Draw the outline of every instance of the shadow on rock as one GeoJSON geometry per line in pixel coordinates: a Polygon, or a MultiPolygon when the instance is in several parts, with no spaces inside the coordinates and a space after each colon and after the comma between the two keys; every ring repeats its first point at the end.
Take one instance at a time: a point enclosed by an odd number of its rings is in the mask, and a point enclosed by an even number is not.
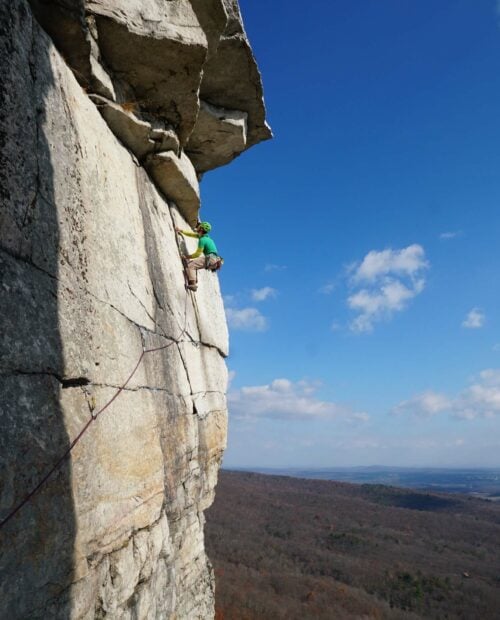
{"type": "MultiPolygon", "coordinates": [[[[50,131],[44,102],[54,83],[49,55],[51,43],[33,18],[30,10],[24,0],[0,1],[0,351],[0,426],[0,520],[4,520],[38,483],[67,449],[69,442],[60,405],[62,366],[62,347],[58,323],[58,262],[59,236],[57,210],[55,204],[50,146],[47,137],[50,131]]],[[[66,618],[70,616],[69,586],[73,580],[73,551],[75,536],[75,516],[70,484],[71,466],[68,458],[26,505],[0,529],[0,616],[12,620],[20,618],[66,618]]]]}

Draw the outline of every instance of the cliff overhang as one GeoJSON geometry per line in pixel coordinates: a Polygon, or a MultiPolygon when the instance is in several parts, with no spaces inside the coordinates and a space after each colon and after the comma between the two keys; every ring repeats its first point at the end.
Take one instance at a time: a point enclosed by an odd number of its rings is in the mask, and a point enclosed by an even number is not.
{"type": "Polygon", "coordinates": [[[134,154],[166,197],[174,201],[186,220],[195,225],[200,205],[198,181],[205,172],[228,163],[248,148],[273,136],[266,121],[261,77],[246,34],[237,2],[230,0],[170,0],[166,2],[140,2],[132,0],[29,0],[38,20],[51,37],[79,81],[120,141],[134,154]]]}

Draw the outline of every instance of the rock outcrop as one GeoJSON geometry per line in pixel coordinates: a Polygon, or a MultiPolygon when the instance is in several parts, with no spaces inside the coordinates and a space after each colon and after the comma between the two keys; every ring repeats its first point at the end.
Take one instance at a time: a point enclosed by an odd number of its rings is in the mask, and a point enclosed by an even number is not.
{"type": "Polygon", "coordinates": [[[0,0],[0,425],[0,521],[9,518],[0,528],[0,618],[19,619],[91,619],[212,618],[214,580],[203,542],[204,510],[211,504],[226,438],[227,328],[216,274],[202,272],[197,296],[186,293],[175,229],[196,223],[200,202],[199,177],[206,171],[227,163],[248,147],[271,136],[265,120],[260,77],[234,0],[0,0]],[[40,489],[10,518],[13,509],[42,481],[40,489]],[[66,454],[50,477],[43,477],[66,454]]]}

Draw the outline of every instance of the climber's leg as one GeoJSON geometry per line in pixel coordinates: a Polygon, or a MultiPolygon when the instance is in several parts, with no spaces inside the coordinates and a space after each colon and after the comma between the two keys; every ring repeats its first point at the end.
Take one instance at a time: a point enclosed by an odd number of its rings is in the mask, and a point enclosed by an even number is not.
{"type": "Polygon", "coordinates": [[[197,270],[205,268],[205,256],[203,255],[193,259],[187,259],[186,266],[186,272],[188,283],[187,285],[190,290],[197,290],[197,270]]]}

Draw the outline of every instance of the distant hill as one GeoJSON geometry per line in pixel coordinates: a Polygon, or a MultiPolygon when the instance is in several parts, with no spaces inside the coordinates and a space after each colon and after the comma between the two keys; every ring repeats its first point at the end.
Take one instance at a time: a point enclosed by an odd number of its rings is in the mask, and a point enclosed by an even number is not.
{"type": "Polygon", "coordinates": [[[251,468],[252,472],[276,475],[284,475],[299,478],[306,478],[360,483],[379,484],[420,489],[436,492],[457,493],[469,494],[494,501],[500,501],[500,469],[490,468],[408,468],[382,466],[353,467],[307,469],[294,468],[282,469],[251,468]]]}
{"type": "Polygon", "coordinates": [[[500,619],[500,504],[467,496],[429,493],[380,485],[354,484],[240,472],[221,471],[214,504],[207,513],[206,538],[207,552],[215,567],[217,620],[303,620],[309,618],[324,620],[363,619],[440,619],[487,620],[500,619]]]}

